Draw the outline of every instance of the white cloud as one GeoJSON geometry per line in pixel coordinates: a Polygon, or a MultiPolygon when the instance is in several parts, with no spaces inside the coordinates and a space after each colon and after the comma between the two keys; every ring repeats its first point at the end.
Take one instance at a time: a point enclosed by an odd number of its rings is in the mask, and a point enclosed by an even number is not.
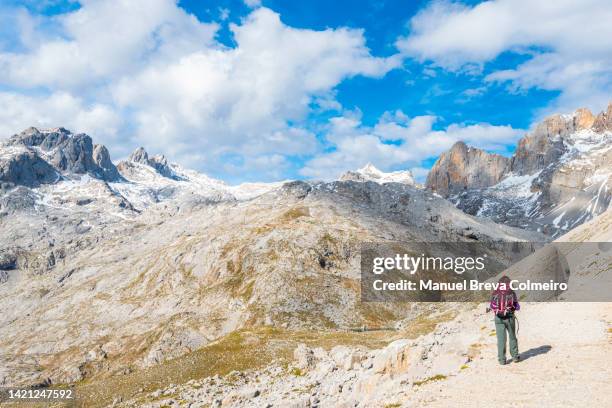
{"type": "Polygon", "coordinates": [[[119,129],[122,125],[122,119],[108,106],[101,104],[88,104],[66,92],[59,92],[44,96],[28,96],[12,92],[0,92],[0,118],[0,135],[9,136],[30,126],[45,128],[63,126],[77,131],[99,136],[99,138],[112,142],[117,134],[119,129]]]}
{"type": "Polygon", "coordinates": [[[319,31],[293,28],[284,24],[277,13],[262,7],[255,8],[239,25],[230,25],[235,47],[228,47],[215,40],[218,24],[201,22],[183,10],[172,0],[111,1],[87,0],[78,11],[51,17],[24,18],[22,33],[24,49],[0,52],[0,83],[11,91],[0,91],[0,98],[13,98],[19,111],[3,127],[10,134],[30,125],[43,122],[56,126],[71,126],[76,131],[98,129],[91,135],[105,143],[122,140],[122,146],[109,144],[112,155],[123,155],[126,148],[143,145],[155,151],[161,151],[183,164],[220,175],[225,164],[222,158],[229,154],[242,156],[233,166],[239,166],[243,176],[250,179],[275,177],[272,170],[262,174],[264,167],[255,165],[282,156],[314,154],[320,146],[313,133],[308,130],[307,117],[312,110],[341,109],[332,90],[343,80],[357,75],[380,77],[401,63],[399,56],[376,58],[368,50],[362,30],[342,28],[319,31]],[[54,98],[57,108],[47,110],[37,104],[54,98]],[[38,33],[54,24],[53,32],[38,33]],[[105,129],[105,120],[114,133],[105,129]],[[249,167],[252,163],[256,168],[251,174],[249,167]],[[64,112],[72,112],[71,120],[64,112]]]}
{"type": "Polygon", "coordinates": [[[424,183],[428,174],[430,170],[429,168],[421,167],[414,167],[410,169],[410,170],[415,180],[418,182],[424,183]]]}
{"type": "Polygon", "coordinates": [[[410,34],[398,40],[397,46],[406,55],[414,57],[422,61],[431,61],[449,70],[473,70],[474,66],[480,66],[507,51],[522,53],[531,57],[524,63],[512,69],[493,73],[487,77],[487,81],[510,81],[514,90],[528,89],[532,87],[563,92],[552,109],[574,110],[577,104],[584,104],[594,109],[599,109],[606,104],[611,92],[612,56],[612,8],[607,0],[589,0],[578,2],[567,0],[552,1],[544,0],[492,0],[472,6],[442,1],[432,3],[410,20],[410,34]]]}
{"type": "Polygon", "coordinates": [[[313,178],[330,179],[337,177],[343,172],[361,167],[369,162],[383,170],[413,167],[421,177],[423,172],[418,165],[427,158],[435,157],[452,146],[457,141],[461,140],[471,145],[492,151],[504,152],[506,145],[516,142],[524,132],[508,126],[496,126],[485,123],[472,125],[452,124],[441,130],[434,130],[433,126],[437,119],[433,116],[418,116],[411,119],[401,111],[391,113],[387,112],[374,127],[363,126],[358,117],[352,114],[331,118],[327,138],[335,149],[329,153],[321,154],[307,162],[301,173],[305,176],[313,178]]]}
{"type": "Polygon", "coordinates": [[[262,3],[261,0],[244,0],[244,3],[249,7],[253,8],[260,7],[262,3]]]}
{"type": "MultiPolygon", "coordinates": [[[[212,44],[218,25],[201,23],[193,16],[186,13],[172,1],[164,0],[130,1],[83,1],[83,6],[77,11],[47,18],[62,28],[56,33],[48,33],[43,39],[31,33],[37,28],[29,27],[29,37],[38,37],[38,41],[28,41],[30,48],[26,53],[0,53],[0,67],[3,77],[2,82],[27,88],[41,86],[53,89],[61,88],[82,91],[98,81],[106,82],[110,78],[131,73],[148,64],[163,63],[163,59],[171,59],[212,44]]],[[[38,16],[38,23],[43,26],[48,22],[38,16]]]]}

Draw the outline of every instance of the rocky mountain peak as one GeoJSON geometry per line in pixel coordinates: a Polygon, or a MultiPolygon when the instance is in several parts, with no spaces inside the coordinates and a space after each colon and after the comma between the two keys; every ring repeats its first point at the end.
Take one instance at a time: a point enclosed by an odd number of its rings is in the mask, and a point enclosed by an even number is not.
{"type": "Polygon", "coordinates": [[[145,147],[138,147],[138,148],[134,150],[128,158],[128,161],[145,164],[148,164],[148,160],[149,160],[148,154],[144,148],[145,147]]]}
{"type": "Polygon", "coordinates": [[[384,172],[380,170],[371,163],[367,163],[365,166],[355,171],[349,171],[340,176],[340,181],[354,181],[361,182],[372,181],[381,184],[394,182],[411,185],[415,184],[412,174],[409,170],[403,170],[391,172],[384,172]]]}
{"type": "Polygon", "coordinates": [[[0,144],[0,151],[4,153],[0,159],[0,179],[14,184],[32,187],[42,184],[52,183],[60,179],[60,175],[85,174],[107,181],[115,181],[121,178],[117,170],[111,161],[109,153],[106,147],[102,145],[94,145],[90,136],[83,134],[75,134],[64,128],[41,129],[30,127],[19,133],[12,136],[4,143],[0,144]]]}
{"type": "Polygon", "coordinates": [[[593,114],[589,109],[585,108],[580,108],[575,111],[574,118],[574,127],[578,130],[589,129],[592,127],[595,120],[595,116],[593,114]]]}
{"type": "Polygon", "coordinates": [[[363,168],[357,170],[359,171],[357,172],[373,174],[378,174],[383,173],[378,169],[370,162],[368,162],[363,168]]]}
{"type": "Polygon", "coordinates": [[[95,164],[103,171],[105,180],[117,180],[121,178],[117,169],[113,163],[112,163],[108,149],[103,145],[99,144],[95,144],[94,147],[92,157],[95,164]]]}
{"type": "MultiPolygon", "coordinates": [[[[138,163],[152,167],[156,171],[163,176],[169,178],[176,180],[180,180],[182,178],[172,169],[172,165],[170,164],[165,156],[160,154],[150,157],[144,147],[138,147],[128,158],[128,162],[138,163]]],[[[127,165],[121,163],[119,167],[123,170],[126,170],[127,165]]]]}
{"type": "Polygon", "coordinates": [[[595,119],[592,127],[594,131],[599,132],[612,131],[612,101],[608,105],[607,110],[600,113],[595,119]]]}
{"type": "Polygon", "coordinates": [[[448,151],[440,156],[427,177],[427,187],[446,197],[467,213],[490,217],[496,221],[511,225],[536,229],[551,234],[558,234],[581,223],[606,210],[612,198],[610,191],[612,132],[612,103],[606,110],[595,116],[587,108],[580,108],[571,114],[561,115],[557,114],[547,117],[530,132],[520,139],[514,154],[510,159],[499,159],[499,166],[494,165],[490,154],[468,147],[459,141],[448,151]]]}
{"type": "Polygon", "coordinates": [[[502,178],[510,173],[521,176],[534,174],[559,161],[562,156],[567,153],[574,142],[573,137],[576,133],[584,130],[599,133],[612,130],[612,102],[605,111],[600,113],[596,116],[587,108],[580,108],[568,115],[555,114],[547,117],[530,132],[520,139],[513,156],[509,159],[487,153],[475,148],[470,148],[461,141],[454,144],[448,152],[442,154],[434,165],[427,178],[427,187],[445,196],[464,189],[488,187],[494,185],[502,178]],[[493,163],[493,167],[488,166],[493,163]]]}
{"type": "Polygon", "coordinates": [[[29,127],[23,131],[12,136],[6,143],[8,145],[21,145],[29,147],[40,147],[41,149],[46,151],[51,150],[61,143],[68,139],[71,135],[71,132],[64,128],[40,129],[33,127],[29,127]]]}
{"type": "Polygon", "coordinates": [[[463,141],[457,141],[448,152],[442,154],[435,163],[428,175],[426,183],[427,187],[444,196],[471,188],[480,188],[494,185],[508,172],[510,165],[510,159],[497,154],[488,153],[480,149],[468,147],[463,141]]]}

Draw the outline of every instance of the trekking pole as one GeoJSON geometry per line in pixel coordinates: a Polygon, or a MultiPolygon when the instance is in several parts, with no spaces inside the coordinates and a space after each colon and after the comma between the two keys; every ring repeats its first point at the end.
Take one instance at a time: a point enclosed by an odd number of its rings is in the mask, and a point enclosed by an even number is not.
{"type": "Polygon", "coordinates": [[[515,317],[516,325],[516,333],[518,336],[520,326],[519,323],[519,321],[516,315],[513,317],[515,317]]]}

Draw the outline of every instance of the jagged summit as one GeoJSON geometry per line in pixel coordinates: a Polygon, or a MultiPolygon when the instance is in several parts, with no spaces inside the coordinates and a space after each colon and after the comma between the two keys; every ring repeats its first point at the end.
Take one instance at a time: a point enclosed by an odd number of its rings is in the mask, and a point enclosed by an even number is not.
{"type": "Polygon", "coordinates": [[[520,227],[540,230],[555,236],[590,219],[608,208],[612,193],[610,178],[612,171],[612,102],[606,110],[595,116],[587,108],[581,108],[570,114],[564,115],[557,114],[547,117],[519,141],[515,153],[509,158],[468,147],[462,142],[458,142],[447,152],[440,156],[428,174],[426,187],[449,199],[462,209],[470,214],[489,217],[496,221],[520,227]]]}
{"type": "Polygon", "coordinates": [[[481,188],[497,184],[510,168],[510,160],[500,155],[488,153],[480,149],[469,147],[462,141],[457,141],[448,152],[442,154],[438,159],[429,173],[426,182],[427,187],[444,196],[471,188],[481,188]]]}
{"type": "Polygon", "coordinates": [[[371,163],[367,163],[365,166],[355,171],[349,171],[343,174],[340,178],[341,181],[359,181],[357,182],[373,181],[380,184],[393,182],[411,185],[415,184],[412,174],[409,170],[397,171],[387,173],[380,170],[371,163]]]}
{"type": "Polygon", "coordinates": [[[149,166],[155,169],[162,176],[176,180],[185,180],[173,168],[164,155],[157,155],[150,157],[144,147],[139,147],[127,158],[128,165],[126,166],[124,161],[122,163],[126,167],[129,167],[129,163],[137,163],[149,166]]]}
{"type": "Polygon", "coordinates": [[[149,159],[147,151],[143,147],[139,147],[133,151],[128,158],[128,161],[145,164],[148,164],[149,159]]]}
{"type": "Polygon", "coordinates": [[[91,137],[85,134],[74,134],[65,128],[41,129],[30,127],[22,132],[14,135],[1,145],[2,153],[0,164],[0,181],[31,187],[55,182],[64,176],[88,174],[92,177],[107,181],[119,181],[121,178],[105,146],[93,144],[91,137]]]}
{"type": "Polygon", "coordinates": [[[90,209],[97,208],[106,216],[133,216],[146,208],[162,202],[173,202],[179,205],[198,205],[202,203],[241,200],[248,200],[280,186],[281,183],[250,183],[237,186],[228,186],[224,182],[169,162],[164,155],[150,156],[143,147],[137,149],[125,160],[113,165],[108,149],[104,145],[94,144],[91,137],[82,133],[74,133],[64,128],[41,129],[30,127],[0,143],[0,215],[16,211],[31,210],[45,206],[75,204],[75,211],[82,204],[86,202],[90,209]]]}

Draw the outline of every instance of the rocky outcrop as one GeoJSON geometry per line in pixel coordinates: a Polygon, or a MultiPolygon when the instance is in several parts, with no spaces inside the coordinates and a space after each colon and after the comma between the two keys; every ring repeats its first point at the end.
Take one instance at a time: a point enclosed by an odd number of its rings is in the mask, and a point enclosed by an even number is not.
{"type": "Polygon", "coordinates": [[[553,115],[545,119],[519,141],[514,155],[509,159],[474,148],[466,146],[463,142],[458,142],[447,152],[442,154],[436,162],[428,175],[426,187],[446,197],[463,190],[478,189],[494,185],[509,173],[520,175],[528,175],[544,169],[553,164],[558,162],[561,157],[569,151],[572,143],[567,140],[578,131],[589,130],[599,133],[612,129],[612,102],[606,111],[601,113],[595,117],[587,108],[580,108],[571,115],[553,115]]]}
{"type": "Polygon", "coordinates": [[[127,162],[120,162],[119,167],[120,171],[124,171],[129,172],[130,163],[138,163],[152,167],[156,172],[165,177],[175,180],[182,180],[183,178],[176,173],[172,168],[166,157],[163,155],[157,155],[150,157],[147,152],[143,147],[139,147],[129,156],[127,162]]]}
{"type": "Polygon", "coordinates": [[[98,167],[101,170],[103,179],[109,181],[115,181],[121,178],[117,169],[110,159],[110,155],[107,148],[103,145],[97,143],[94,147],[92,155],[93,161],[98,167]]]}
{"type": "Polygon", "coordinates": [[[71,132],[64,128],[56,128],[42,131],[34,127],[31,127],[13,136],[7,141],[7,145],[14,145],[12,146],[20,145],[28,147],[39,147],[45,151],[51,151],[63,143],[70,138],[71,132]]]}
{"type": "Polygon", "coordinates": [[[597,132],[612,131],[612,101],[608,106],[606,111],[599,113],[595,119],[592,128],[597,132]]]}
{"type": "Polygon", "coordinates": [[[93,145],[92,140],[89,136],[82,134],[78,134],[65,140],[60,144],[51,158],[51,163],[60,170],[78,174],[84,174],[97,169],[97,165],[93,162],[93,145]]]}
{"type": "Polygon", "coordinates": [[[29,127],[20,133],[12,136],[7,142],[7,145],[14,145],[35,146],[39,146],[43,142],[46,137],[46,135],[40,132],[37,128],[33,127],[29,127]]]}
{"type": "Polygon", "coordinates": [[[568,120],[559,115],[555,115],[546,119],[536,127],[534,131],[522,138],[519,142],[515,153],[512,158],[511,166],[510,170],[520,175],[527,174],[531,174],[546,167],[552,163],[556,162],[567,150],[563,140],[566,137],[576,131],[575,120],[568,120]]]}
{"type": "Polygon", "coordinates": [[[454,144],[450,150],[440,156],[427,176],[426,186],[430,189],[445,197],[471,188],[482,188],[497,184],[510,168],[510,160],[500,155],[488,153],[479,149],[469,147],[461,141],[454,144]]]}
{"type": "Polygon", "coordinates": [[[57,171],[49,164],[41,158],[34,152],[27,150],[19,150],[10,155],[0,156],[0,181],[8,182],[14,185],[21,185],[29,187],[36,187],[42,184],[52,183],[58,180],[59,176],[57,171]]]}
{"type": "Polygon", "coordinates": [[[58,181],[57,173],[66,174],[87,174],[105,181],[119,181],[121,177],[113,163],[111,162],[109,153],[105,146],[99,144],[94,147],[91,137],[85,134],[74,135],[69,131],[63,128],[43,130],[31,127],[11,137],[4,145],[0,145],[0,152],[5,151],[2,162],[7,163],[16,163],[12,167],[11,175],[6,175],[0,180],[11,181],[10,178],[16,184],[32,187],[42,184],[58,181]]]}

